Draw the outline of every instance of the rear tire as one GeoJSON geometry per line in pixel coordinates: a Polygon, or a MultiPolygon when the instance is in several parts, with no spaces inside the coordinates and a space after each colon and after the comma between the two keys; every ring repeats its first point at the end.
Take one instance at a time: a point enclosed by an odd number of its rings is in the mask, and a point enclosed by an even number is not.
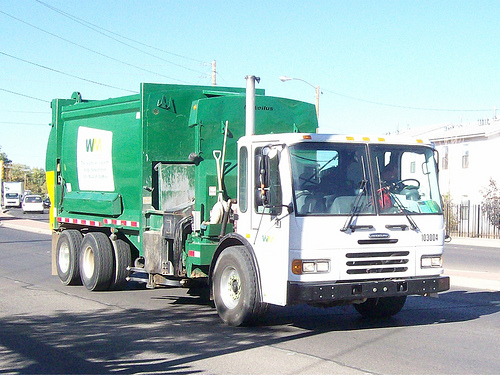
{"type": "Polygon", "coordinates": [[[395,315],[401,311],[405,303],[407,296],[397,296],[395,297],[369,298],[366,302],[359,304],[353,304],[354,308],[364,317],[371,318],[386,318],[395,315]]]}
{"type": "Polygon", "coordinates": [[[123,240],[119,239],[113,241],[114,257],[114,274],[113,279],[110,286],[110,289],[117,290],[123,289],[127,281],[126,279],[129,275],[129,271],[127,267],[131,266],[131,250],[129,244],[123,240]]]}
{"type": "Polygon", "coordinates": [[[80,257],[80,274],[83,285],[89,290],[94,291],[98,291],[107,290],[113,278],[113,251],[111,243],[106,234],[99,232],[91,232],[84,236],[81,246],[80,257]]]}
{"type": "Polygon", "coordinates": [[[242,246],[234,246],[223,251],[217,260],[213,273],[212,289],[215,305],[218,313],[222,320],[227,324],[233,326],[249,325],[255,323],[265,310],[266,305],[261,302],[256,270],[253,260],[248,250],[242,246]]]}
{"type": "Polygon", "coordinates": [[[81,285],[79,266],[79,253],[83,237],[81,233],[77,230],[68,229],[63,231],[59,236],[56,247],[56,258],[57,272],[60,279],[64,285],[81,285]]]}

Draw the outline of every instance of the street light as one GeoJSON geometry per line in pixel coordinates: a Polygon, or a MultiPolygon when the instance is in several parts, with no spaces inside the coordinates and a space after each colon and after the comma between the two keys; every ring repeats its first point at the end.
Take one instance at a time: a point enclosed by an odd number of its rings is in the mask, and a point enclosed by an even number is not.
{"type": "Polygon", "coordinates": [[[315,104],[317,119],[319,123],[319,101],[320,89],[319,85],[315,86],[308,82],[302,79],[298,78],[290,77],[286,76],[282,76],[278,78],[283,82],[292,80],[296,80],[301,81],[314,88],[315,88],[316,100],[315,104]]]}

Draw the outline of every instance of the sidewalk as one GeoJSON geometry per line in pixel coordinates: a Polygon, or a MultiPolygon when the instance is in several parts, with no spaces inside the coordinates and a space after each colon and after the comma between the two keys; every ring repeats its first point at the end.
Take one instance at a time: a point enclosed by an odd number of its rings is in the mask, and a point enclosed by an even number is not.
{"type": "Polygon", "coordinates": [[[4,212],[4,209],[0,209],[0,227],[3,227],[20,230],[36,233],[51,235],[51,231],[48,223],[34,220],[17,218],[8,214],[9,213],[4,212]]]}
{"type": "Polygon", "coordinates": [[[448,243],[451,245],[459,245],[474,246],[491,247],[500,249],[500,239],[473,238],[452,237],[452,241],[448,243]]]}

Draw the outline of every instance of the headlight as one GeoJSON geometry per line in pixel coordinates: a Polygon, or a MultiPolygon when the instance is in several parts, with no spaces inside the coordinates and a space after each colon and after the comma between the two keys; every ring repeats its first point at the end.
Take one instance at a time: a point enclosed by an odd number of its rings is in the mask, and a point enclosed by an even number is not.
{"type": "Polygon", "coordinates": [[[292,263],[291,269],[293,274],[299,275],[303,274],[320,273],[328,273],[330,270],[330,260],[309,260],[295,259],[292,263]]]}
{"type": "Polygon", "coordinates": [[[421,259],[421,268],[441,268],[442,266],[442,255],[436,255],[434,256],[423,256],[421,259]]]}

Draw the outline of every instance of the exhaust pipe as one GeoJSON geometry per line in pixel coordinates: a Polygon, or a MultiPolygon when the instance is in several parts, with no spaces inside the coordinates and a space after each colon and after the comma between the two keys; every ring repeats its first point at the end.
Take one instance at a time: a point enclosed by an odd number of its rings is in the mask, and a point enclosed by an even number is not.
{"type": "Polygon", "coordinates": [[[250,75],[245,77],[246,81],[246,118],[245,135],[247,136],[255,134],[255,82],[259,83],[261,78],[250,75]]]}

